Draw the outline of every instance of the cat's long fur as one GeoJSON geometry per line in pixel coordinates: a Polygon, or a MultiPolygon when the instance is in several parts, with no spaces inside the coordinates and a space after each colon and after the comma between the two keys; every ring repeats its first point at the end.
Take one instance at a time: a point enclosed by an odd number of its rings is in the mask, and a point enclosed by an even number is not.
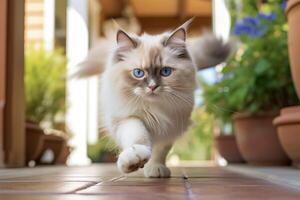
{"type": "MultiPolygon", "coordinates": [[[[228,45],[212,36],[205,36],[209,39],[202,38],[197,40],[189,47],[186,43],[186,29],[189,22],[170,33],[164,33],[160,35],[154,35],[130,36],[121,30],[117,34],[117,45],[110,55],[105,68],[100,68],[100,62],[97,58],[108,57],[107,50],[100,49],[98,56],[88,60],[84,63],[94,63],[84,69],[77,75],[82,76],[91,75],[95,73],[102,73],[101,92],[101,106],[103,111],[105,126],[122,149],[117,162],[120,171],[126,173],[134,171],[144,166],[145,163],[144,173],[146,177],[170,177],[170,171],[165,165],[165,158],[174,141],[187,129],[194,103],[194,90],[196,86],[196,75],[197,67],[206,67],[223,61],[230,54],[230,49],[228,45]],[[161,69],[166,66],[172,69],[171,75],[167,76],[161,76],[161,69]],[[133,75],[133,71],[139,67],[145,74],[142,78],[138,78],[133,75]],[[98,70],[94,70],[94,66],[98,66],[98,70]],[[99,62],[99,66],[95,63],[99,62]]],[[[93,56],[98,53],[92,52],[93,56]]]]}

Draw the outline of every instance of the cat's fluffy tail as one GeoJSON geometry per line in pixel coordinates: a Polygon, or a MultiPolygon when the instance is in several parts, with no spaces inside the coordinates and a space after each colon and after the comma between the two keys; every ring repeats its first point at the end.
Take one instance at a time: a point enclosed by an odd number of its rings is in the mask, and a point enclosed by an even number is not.
{"type": "Polygon", "coordinates": [[[111,41],[107,40],[102,40],[95,45],[95,47],[90,49],[87,56],[84,61],[78,64],[74,72],[71,73],[71,74],[67,77],[71,79],[74,78],[85,78],[93,76],[102,74],[104,72],[107,61],[113,44],[111,41]]]}
{"type": "Polygon", "coordinates": [[[225,42],[220,38],[218,38],[213,34],[209,33],[205,33],[205,34],[188,42],[188,49],[198,69],[203,69],[214,66],[223,62],[231,55],[235,48],[235,42],[232,40],[225,42]]]}

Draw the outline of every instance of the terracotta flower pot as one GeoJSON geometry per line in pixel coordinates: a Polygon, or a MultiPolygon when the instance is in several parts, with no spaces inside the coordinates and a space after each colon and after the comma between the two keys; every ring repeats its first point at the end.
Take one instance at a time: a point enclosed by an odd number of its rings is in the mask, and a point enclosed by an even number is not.
{"type": "Polygon", "coordinates": [[[288,3],[286,11],[288,18],[289,31],[288,32],[288,40],[289,58],[291,66],[291,70],[294,83],[299,99],[300,97],[300,58],[299,54],[300,48],[300,21],[299,23],[300,15],[300,0],[289,0],[288,3]]]}
{"type": "Polygon", "coordinates": [[[280,144],[276,130],[275,126],[273,126],[272,122],[276,115],[277,114],[269,114],[264,114],[255,115],[247,114],[235,114],[233,118],[234,122],[235,132],[238,146],[241,153],[243,157],[248,163],[256,165],[286,165],[290,163],[290,161],[280,144]]]}
{"type": "Polygon", "coordinates": [[[244,160],[239,150],[237,145],[235,136],[233,135],[220,135],[215,138],[215,144],[218,151],[221,156],[229,163],[240,163],[244,162],[244,160]]]}
{"type": "Polygon", "coordinates": [[[41,154],[38,156],[37,161],[38,164],[55,164],[57,160],[65,145],[65,141],[62,137],[54,135],[44,135],[44,143],[43,145],[41,154]],[[46,151],[47,150],[51,150],[53,153],[53,160],[45,162],[44,160],[43,162],[43,156],[46,151]]]}
{"type": "Polygon", "coordinates": [[[300,167],[300,106],[294,106],[296,107],[291,107],[285,108],[281,110],[281,115],[274,120],[273,122],[277,127],[279,138],[282,145],[289,158],[293,160],[293,164],[298,167],[300,167]]]}
{"type": "Polygon", "coordinates": [[[55,162],[55,164],[66,164],[66,162],[68,158],[72,151],[72,148],[68,146],[66,142],[64,143],[66,144],[64,144],[62,149],[55,162]]]}
{"type": "Polygon", "coordinates": [[[41,154],[43,150],[44,140],[44,131],[40,128],[38,124],[32,122],[26,121],[26,160],[27,164],[28,162],[33,160],[35,161],[37,160],[39,155],[41,154]]]}

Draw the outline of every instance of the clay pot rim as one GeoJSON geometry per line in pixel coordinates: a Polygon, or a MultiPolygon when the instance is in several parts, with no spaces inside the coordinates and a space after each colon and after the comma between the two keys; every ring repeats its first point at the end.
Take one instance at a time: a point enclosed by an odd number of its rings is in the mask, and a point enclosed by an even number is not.
{"type": "Polygon", "coordinates": [[[289,0],[287,3],[287,7],[285,11],[286,15],[288,15],[291,10],[299,4],[300,4],[300,0],[293,0],[295,1],[289,0]]]}
{"type": "Polygon", "coordinates": [[[298,111],[300,108],[300,106],[293,106],[291,107],[283,108],[281,111],[281,112],[280,116],[276,117],[273,121],[273,123],[275,126],[288,125],[295,124],[299,124],[300,126],[300,113],[298,111]]]}
{"type": "Polygon", "coordinates": [[[26,122],[25,124],[25,128],[29,130],[36,130],[41,132],[44,133],[44,131],[38,124],[30,122],[26,122]]]}
{"type": "Polygon", "coordinates": [[[297,110],[299,110],[300,113],[300,105],[296,105],[294,106],[285,107],[280,110],[280,114],[282,115],[283,114],[293,113],[297,110]]]}
{"type": "Polygon", "coordinates": [[[267,111],[265,112],[256,113],[252,113],[246,112],[236,113],[233,115],[233,119],[236,120],[248,118],[259,118],[270,117],[274,117],[278,116],[280,112],[278,111],[267,111]]]}

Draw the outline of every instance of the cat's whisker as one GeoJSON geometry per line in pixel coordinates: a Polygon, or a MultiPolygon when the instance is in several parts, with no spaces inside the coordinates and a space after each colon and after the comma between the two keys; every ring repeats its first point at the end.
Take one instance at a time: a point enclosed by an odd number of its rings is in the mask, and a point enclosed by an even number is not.
{"type": "Polygon", "coordinates": [[[174,95],[173,96],[178,98],[179,99],[183,101],[189,105],[193,105],[193,99],[189,98],[177,93],[178,92],[173,91],[168,94],[174,95]]]}

